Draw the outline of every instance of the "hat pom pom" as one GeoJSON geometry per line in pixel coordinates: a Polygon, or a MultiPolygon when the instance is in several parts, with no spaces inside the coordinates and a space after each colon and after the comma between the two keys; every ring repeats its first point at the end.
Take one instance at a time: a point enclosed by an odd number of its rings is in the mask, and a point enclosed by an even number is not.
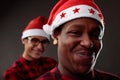
{"type": "Polygon", "coordinates": [[[46,25],[43,25],[43,29],[46,33],[51,35],[52,34],[51,29],[51,28],[48,24],[44,24],[46,25]]]}

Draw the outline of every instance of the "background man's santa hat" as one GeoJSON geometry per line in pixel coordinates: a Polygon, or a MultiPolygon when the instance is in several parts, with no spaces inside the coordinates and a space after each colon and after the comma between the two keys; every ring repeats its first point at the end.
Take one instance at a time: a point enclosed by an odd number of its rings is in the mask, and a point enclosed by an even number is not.
{"type": "Polygon", "coordinates": [[[47,20],[44,16],[39,16],[35,18],[30,21],[24,30],[22,34],[22,39],[23,39],[30,36],[41,36],[46,37],[49,41],[50,39],[50,38],[48,34],[43,30],[43,25],[46,24],[47,20]]]}
{"type": "Polygon", "coordinates": [[[43,28],[48,34],[53,35],[53,33],[55,29],[56,28],[65,23],[69,21],[77,18],[86,17],[92,18],[98,21],[99,23],[100,21],[102,31],[101,32],[101,39],[104,33],[104,19],[100,9],[99,8],[95,3],[94,0],[59,0],[59,1],[53,8],[50,14],[47,24],[46,25],[45,24],[43,28]]]}

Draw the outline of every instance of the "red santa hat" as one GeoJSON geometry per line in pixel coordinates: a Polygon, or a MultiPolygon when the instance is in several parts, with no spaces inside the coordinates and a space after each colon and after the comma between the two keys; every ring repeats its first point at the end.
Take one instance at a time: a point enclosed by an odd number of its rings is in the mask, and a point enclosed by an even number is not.
{"type": "Polygon", "coordinates": [[[30,36],[41,36],[45,37],[49,40],[50,39],[48,34],[43,30],[43,26],[47,21],[47,19],[43,16],[39,16],[30,21],[24,30],[22,34],[22,39],[23,39],[30,36]]]}
{"type": "Polygon", "coordinates": [[[104,30],[104,19],[100,9],[99,8],[95,3],[94,0],[59,0],[59,1],[53,8],[50,14],[47,24],[46,25],[45,24],[43,28],[47,33],[52,35],[55,29],[56,28],[60,26],[60,25],[65,23],[73,19],[84,17],[87,17],[92,18],[100,22],[102,29],[101,33],[103,36],[104,30]]]}

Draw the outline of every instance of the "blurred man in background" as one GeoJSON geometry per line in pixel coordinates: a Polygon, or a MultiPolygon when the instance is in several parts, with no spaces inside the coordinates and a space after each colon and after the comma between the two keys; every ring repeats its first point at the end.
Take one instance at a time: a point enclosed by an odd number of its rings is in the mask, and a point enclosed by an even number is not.
{"type": "Polygon", "coordinates": [[[57,62],[53,59],[49,57],[44,57],[41,55],[45,52],[46,48],[50,42],[50,38],[48,34],[46,34],[43,30],[43,26],[47,21],[47,19],[46,18],[42,16],[39,16],[35,18],[29,22],[29,23],[24,30],[22,34],[22,42],[24,46],[24,50],[22,56],[20,56],[20,58],[14,62],[12,66],[7,69],[4,73],[4,80],[33,80],[37,78],[39,76],[55,67],[57,62]]]}

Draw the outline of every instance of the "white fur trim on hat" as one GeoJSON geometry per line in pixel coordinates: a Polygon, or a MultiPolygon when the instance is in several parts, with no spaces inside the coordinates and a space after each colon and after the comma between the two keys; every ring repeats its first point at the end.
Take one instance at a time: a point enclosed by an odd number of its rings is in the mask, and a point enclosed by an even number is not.
{"type": "Polygon", "coordinates": [[[51,26],[47,24],[45,25],[43,25],[43,29],[46,33],[51,35],[52,34],[51,30],[51,26]]]}
{"type": "Polygon", "coordinates": [[[100,22],[102,26],[102,30],[101,33],[103,36],[104,30],[104,24],[103,19],[98,15],[102,13],[99,12],[94,8],[88,5],[75,5],[77,6],[73,6],[64,10],[57,14],[54,20],[53,20],[51,25],[49,26],[45,26],[45,31],[50,34],[53,35],[53,33],[54,29],[67,22],[74,19],[83,17],[87,17],[92,18],[100,22]],[[79,11],[75,13],[72,11],[76,9],[77,7],[79,10],[79,11]],[[61,14],[64,13],[65,13],[65,15],[62,19],[61,17],[61,14]],[[94,12],[94,14],[90,13],[89,10],[93,10],[94,12]]]}
{"type": "Polygon", "coordinates": [[[23,39],[30,36],[41,36],[46,37],[49,41],[50,39],[50,37],[47,33],[40,29],[32,29],[24,31],[22,35],[22,39],[23,39]]]}

